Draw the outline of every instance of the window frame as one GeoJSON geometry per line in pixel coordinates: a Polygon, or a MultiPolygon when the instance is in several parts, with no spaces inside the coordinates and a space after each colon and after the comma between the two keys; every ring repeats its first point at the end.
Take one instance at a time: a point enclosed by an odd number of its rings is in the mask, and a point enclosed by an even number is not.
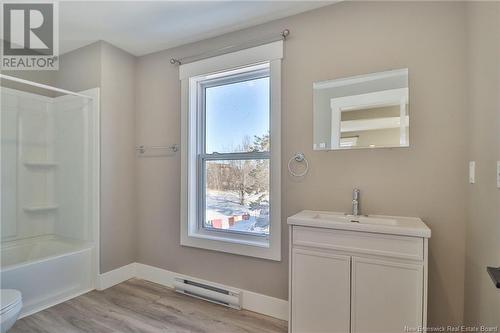
{"type": "Polygon", "coordinates": [[[281,73],[282,41],[206,59],[180,67],[182,104],[182,137],[181,186],[181,245],[280,261],[281,257],[281,103],[281,73]],[[270,200],[269,235],[225,230],[210,230],[203,226],[205,211],[205,173],[204,162],[216,160],[243,160],[246,159],[269,159],[269,196],[270,200]],[[270,148],[269,152],[206,153],[205,113],[204,88],[256,79],[261,77],[269,77],[270,85],[270,117],[269,121],[270,139],[270,148]]]}

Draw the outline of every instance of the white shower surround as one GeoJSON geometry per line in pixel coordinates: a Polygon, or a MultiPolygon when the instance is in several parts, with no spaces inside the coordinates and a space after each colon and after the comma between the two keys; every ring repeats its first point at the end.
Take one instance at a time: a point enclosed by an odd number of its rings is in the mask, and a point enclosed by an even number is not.
{"type": "MultiPolygon", "coordinates": [[[[2,87],[2,112],[14,109],[11,121],[16,121],[17,132],[9,134],[16,144],[12,147],[3,147],[2,156],[17,161],[6,167],[15,168],[15,183],[5,185],[8,193],[15,197],[14,202],[8,202],[11,211],[2,216],[2,228],[6,233],[2,232],[1,288],[19,289],[23,295],[23,306],[21,317],[28,315],[94,289],[99,270],[99,89],[95,88],[73,95],[66,95],[53,98],[2,87]],[[90,97],[90,107],[86,107],[81,94],[90,97]],[[9,97],[13,100],[17,98],[23,102],[9,104],[9,97]],[[28,120],[20,118],[19,112],[26,112],[28,120]],[[28,170],[39,177],[30,178],[28,170]],[[81,183],[74,181],[79,173],[81,183]],[[32,132],[26,132],[30,127],[34,127],[32,132]],[[15,194],[12,187],[16,183],[15,194]],[[35,148],[45,145],[42,149],[35,148]],[[55,139],[56,131],[59,136],[55,139]]],[[[9,179],[2,176],[2,181],[9,179]]],[[[2,126],[3,131],[8,126],[2,126]]]]}

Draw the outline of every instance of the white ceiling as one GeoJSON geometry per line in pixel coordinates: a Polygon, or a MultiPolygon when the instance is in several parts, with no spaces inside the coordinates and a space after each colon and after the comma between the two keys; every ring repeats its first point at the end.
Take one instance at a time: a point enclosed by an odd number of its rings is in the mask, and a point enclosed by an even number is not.
{"type": "Polygon", "coordinates": [[[133,54],[138,56],[227,33],[313,9],[333,3],[332,1],[182,1],[65,1],[60,3],[59,11],[60,22],[60,54],[64,53],[99,40],[105,40],[133,54]]]}

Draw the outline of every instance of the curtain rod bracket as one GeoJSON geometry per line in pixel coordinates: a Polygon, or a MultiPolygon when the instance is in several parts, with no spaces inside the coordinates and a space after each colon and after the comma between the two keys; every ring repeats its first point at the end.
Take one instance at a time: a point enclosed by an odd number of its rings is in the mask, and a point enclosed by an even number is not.
{"type": "Polygon", "coordinates": [[[290,30],[288,29],[286,29],[281,32],[281,36],[282,36],[285,41],[286,39],[289,35],[290,34],[290,30]]]}
{"type": "Polygon", "coordinates": [[[181,65],[181,61],[179,59],[171,58],[170,61],[171,64],[176,65],[174,64],[181,65]]]}

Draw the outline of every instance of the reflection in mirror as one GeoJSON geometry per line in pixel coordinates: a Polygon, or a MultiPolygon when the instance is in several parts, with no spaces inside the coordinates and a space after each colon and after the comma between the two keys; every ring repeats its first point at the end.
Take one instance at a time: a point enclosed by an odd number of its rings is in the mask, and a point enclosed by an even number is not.
{"type": "Polygon", "coordinates": [[[377,73],[314,83],[314,150],[327,150],[388,147],[409,147],[409,111],[408,68],[377,73]]]}

